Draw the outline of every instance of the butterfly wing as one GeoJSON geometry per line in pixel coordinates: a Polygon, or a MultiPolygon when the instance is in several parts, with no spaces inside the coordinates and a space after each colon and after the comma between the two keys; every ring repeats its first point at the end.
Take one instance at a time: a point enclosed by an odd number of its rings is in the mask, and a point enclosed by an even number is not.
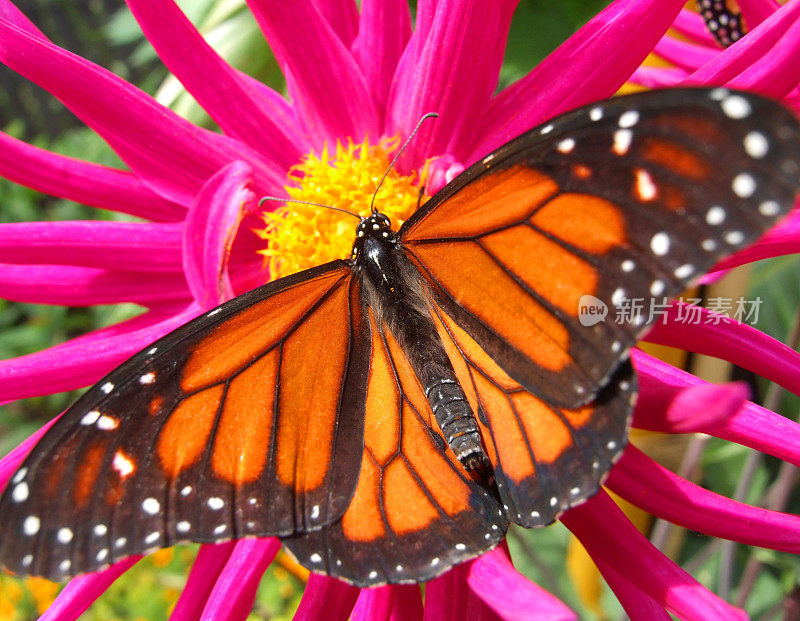
{"type": "Polygon", "coordinates": [[[590,402],[609,381],[624,355],[645,329],[644,320],[615,322],[615,310],[624,310],[626,300],[673,297],[722,257],[753,241],[790,208],[796,196],[800,142],[799,122],[783,107],[759,96],[720,89],[678,89],[628,95],[579,109],[519,137],[480,161],[439,192],[403,225],[399,234],[408,255],[426,279],[439,305],[515,380],[529,392],[556,407],[575,408],[590,402]],[[584,328],[578,311],[584,294],[603,300],[610,312],[606,320],[584,328]]]}
{"type": "Polygon", "coordinates": [[[505,535],[507,523],[497,502],[484,487],[473,481],[443,439],[422,388],[402,350],[388,328],[379,331],[371,316],[372,361],[366,401],[365,444],[361,462],[361,475],[352,501],[340,522],[284,541],[289,550],[308,568],[363,586],[429,580],[456,564],[475,557],[496,545],[505,535]]]}
{"type": "Polygon", "coordinates": [[[97,570],[121,558],[186,540],[210,542],[245,536],[286,535],[318,529],[341,518],[352,497],[361,464],[365,394],[370,352],[367,323],[363,322],[358,284],[346,262],[339,261],[263,286],[197,318],[130,359],[87,392],[42,438],[16,473],[0,501],[3,537],[0,543],[0,561],[11,570],[62,580],[77,573],[97,570]]]}
{"type": "Polygon", "coordinates": [[[440,308],[435,308],[437,328],[460,383],[477,418],[484,444],[493,468],[496,484],[508,519],[529,528],[550,524],[562,513],[593,495],[627,443],[628,430],[636,394],[636,378],[629,360],[623,361],[609,382],[590,403],[575,409],[559,408],[529,393],[498,366],[458,324],[440,308]]]}

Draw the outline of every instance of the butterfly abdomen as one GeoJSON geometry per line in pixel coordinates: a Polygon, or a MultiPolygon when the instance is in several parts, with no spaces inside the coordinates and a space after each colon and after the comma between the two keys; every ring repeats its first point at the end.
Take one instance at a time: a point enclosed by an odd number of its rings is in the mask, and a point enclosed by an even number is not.
{"type": "Polygon", "coordinates": [[[420,383],[443,436],[459,460],[469,468],[488,462],[482,443],[475,415],[456,376],[435,325],[420,276],[397,243],[394,233],[388,227],[388,220],[379,213],[362,222],[354,251],[355,268],[362,278],[365,304],[375,316],[377,326],[386,326],[399,343],[420,383]]]}

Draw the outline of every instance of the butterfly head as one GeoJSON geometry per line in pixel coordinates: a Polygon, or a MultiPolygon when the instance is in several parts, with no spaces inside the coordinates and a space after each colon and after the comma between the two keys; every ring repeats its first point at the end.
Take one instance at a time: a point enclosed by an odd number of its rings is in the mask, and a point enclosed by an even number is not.
{"type": "Polygon", "coordinates": [[[369,239],[373,242],[377,241],[383,244],[395,245],[397,238],[396,233],[392,230],[389,218],[383,214],[378,212],[373,212],[369,216],[362,219],[359,223],[356,230],[356,237],[351,258],[355,262],[363,252],[366,240],[369,239]]]}

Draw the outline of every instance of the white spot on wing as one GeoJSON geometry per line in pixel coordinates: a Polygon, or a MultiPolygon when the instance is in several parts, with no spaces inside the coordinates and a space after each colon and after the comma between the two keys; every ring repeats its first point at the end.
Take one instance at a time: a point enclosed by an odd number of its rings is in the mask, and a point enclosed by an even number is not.
{"type": "Polygon", "coordinates": [[[149,545],[154,543],[159,540],[160,536],[161,536],[160,532],[156,531],[154,531],[149,534],[144,539],[145,543],[149,545]]]}
{"type": "Polygon", "coordinates": [[[632,140],[633,134],[631,130],[625,129],[618,130],[614,133],[612,151],[618,155],[625,155],[629,150],[632,140]]]}
{"type": "Polygon", "coordinates": [[[658,193],[658,189],[651,175],[645,169],[636,169],[636,191],[639,198],[644,201],[649,201],[655,199],[658,193]]]}
{"type": "Polygon", "coordinates": [[[151,515],[155,515],[159,512],[160,508],[160,504],[156,498],[150,497],[142,501],[142,509],[147,513],[151,515]]]}
{"type": "Polygon", "coordinates": [[[68,528],[65,527],[58,530],[56,537],[59,542],[63,544],[69,543],[73,537],[73,532],[68,528]]]}
{"type": "Polygon", "coordinates": [[[23,467],[15,474],[12,480],[14,484],[18,483],[24,479],[28,472],[28,468],[27,467],[23,467]]]}
{"type": "Polygon", "coordinates": [[[322,558],[320,554],[315,552],[309,558],[312,562],[317,563],[321,562],[322,558]]]}
{"type": "Polygon", "coordinates": [[[115,454],[112,463],[112,468],[119,473],[120,477],[125,478],[134,472],[135,467],[133,461],[118,450],[115,454]]]}
{"type": "Polygon", "coordinates": [[[101,391],[105,393],[105,394],[109,394],[113,391],[114,387],[114,384],[110,382],[106,382],[100,387],[101,391]]]}
{"type": "Polygon", "coordinates": [[[715,226],[721,224],[725,220],[726,214],[725,210],[720,206],[715,205],[711,207],[708,211],[706,215],[706,222],[711,225],[715,226]]]}
{"type": "Polygon", "coordinates": [[[30,536],[35,535],[39,531],[40,525],[40,519],[36,516],[33,515],[26,517],[23,523],[23,530],[24,534],[30,536]]]}
{"type": "Polygon", "coordinates": [[[150,372],[143,375],[139,377],[139,383],[145,385],[152,384],[155,380],[155,373],[150,372]]]}
{"type": "Polygon", "coordinates": [[[659,256],[663,256],[668,253],[670,246],[670,240],[668,234],[662,231],[662,232],[657,233],[652,237],[650,245],[653,253],[659,256]]]}
{"type": "Polygon", "coordinates": [[[116,429],[119,425],[119,421],[113,417],[105,415],[101,415],[97,421],[97,427],[102,430],[107,431],[116,429]]]}
{"type": "Polygon", "coordinates": [[[214,510],[218,510],[223,507],[225,503],[221,498],[217,497],[212,497],[207,501],[207,505],[214,510]]]}
{"type": "Polygon", "coordinates": [[[595,107],[590,110],[589,116],[592,121],[599,121],[603,116],[603,109],[599,107],[595,107]]]}
{"type": "Polygon", "coordinates": [[[731,245],[737,245],[741,244],[744,240],[745,236],[741,231],[730,231],[724,235],[724,238],[727,243],[731,245]]]}
{"type": "Polygon", "coordinates": [[[762,202],[759,206],[759,211],[763,216],[771,217],[777,215],[780,211],[780,206],[778,202],[771,200],[762,202]]]}
{"type": "Polygon", "coordinates": [[[97,561],[102,563],[103,562],[107,559],[108,555],[108,549],[103,549],[99,550],[96,555],[96,559],[97,561]]]}
{"type": "Polygon", "coordinates": [[[752,108],[749,102],[743,97],[739,95],[731,95],[722,100],[721,105],[723,111],[729,118],[736,119],[746,118],[752,112],[752,108]]]}
{"type": "Polygon", "coordinates": [[[191,493],[192,489],[191,485],[186,485],[188,486],[183,487],[180,492],[181,496],[187,496],[191,493]]]}
{"type": "Polygon", "coordinates": [[[69,559],[65,559],[59,564],[59,568],[61,572],[66,572],[70,569],[71,565],[71,561],[69,559]]]}
{"type": "Polygon", "coordinates": [[[748,173],[740,173],[733,179],[732,188],[735,194],[741,198],[747,198],[752,196],[756,188],[756,183],[754,178],[748,173]]]}
{"type": "Polygon", "coordinates": [[[752,131],[745,136],[743,143],[745,150],[750,157],[757,159],[761,159],[766,155],[769,149],[769,144],[767,139],[762,132],[752,131]]]}
{"type": "Polygon", "coordinates": [[[30,554],[26,554],[22,559],[22,564],[24,567],[28,567],[32,564],[33,558],[34,557],[30,554]]]}
{"type": "Polygon", "coordinates": [[[677,278],[682,279],[688,278],[695,271],[693,265],[689,264],[683,264],[674,270],[674,274],[677,278]]]}
{"type": "Polygon", "coordinates": [[[542,134],[547,134],[551,132],[554,128],[555,127],[551,124],[549,124],[545,126],[540,130],[541,135],[542,134]]]}
{"type": "Polygon", "coordinates": [[[17,503],[25,501],[29,495],[29,485],[25,482],[19,482],[14,488],[12,492],[12,499],[17,503]]]}
{"type": "Polygon", "coordinates": [[[82,425],[87,426],[94,424],[99,418],[102,414],[97,410],[91,410],[82,417],[80,421],[82,425]]]}
{"type": "Polygon", "coordinates": [[[180,533],[186,533],[190,530],[191,524],[190,526],[190,522],[183,520],[184,521],[179,521],[176,525],[176,530],[180,533]]]}
{"type": "Polygon", "coordinates": [[[108,530],[107,526],[104,524],[98,524],[94,527],[93,531],[96,536],[103,536],[107,534],[108,530]]]}
{"type": "Polygon", "coordinates": [[[566,154],[570,153],[574,148],[576,144],[574,139],[570,138],[566,138],[558,143],[557,148],[559,152],[566,154]]]}
{"type": "Polygon", "coordinates": [[[621,115],[618,123],[621,128],[628,128],[632,127],[638,123],[639,119],[639,113],[634,110],[629,110],[621,115]]]}
{"type": "Polygon", "coordinates": [[[660,280],[654,280],[650,287],[650,291],[652,295],[656,296],[662,294],[665,289],[665,283],[660,280]]]}

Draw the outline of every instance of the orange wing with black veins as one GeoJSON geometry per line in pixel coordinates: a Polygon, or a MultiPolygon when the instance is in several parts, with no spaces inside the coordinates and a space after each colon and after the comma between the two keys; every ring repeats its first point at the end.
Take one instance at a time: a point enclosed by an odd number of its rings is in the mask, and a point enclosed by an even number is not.
{"type": "Polygon", "coordinates": [[[362,586],[429,580],[456,564],[479,555],[497,544],[505,534],[507,523],[497,502],[484,487],[473,480],[445,443],[423,391],[402,350],[388,329],[379,330],[371,316],[372,363],[367,391],[364,448],[361,458],[361,475],[352,501],[341,521],[318,531],[284,540],[288,548],[307,568],[362,586]]]}

